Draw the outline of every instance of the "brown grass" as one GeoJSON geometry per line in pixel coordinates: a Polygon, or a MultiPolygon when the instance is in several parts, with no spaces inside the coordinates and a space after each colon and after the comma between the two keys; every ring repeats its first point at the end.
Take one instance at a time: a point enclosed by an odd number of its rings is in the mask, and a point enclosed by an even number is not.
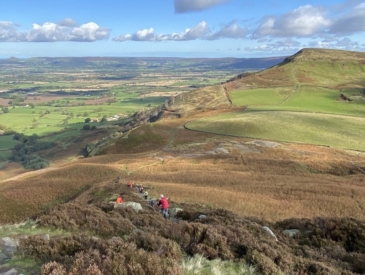
{"type": "MultiPolygon", "coordinates": [[[[155,124],[141,127],[133,131],[127,139],[122,139],[117,143],[118,147],[109,147],[106,155],[78,160],[58,170],[47,172],[26,180],[8,182],[0,185],[1,205],[2,212],[8,220],[12,217],[25,217],[45,205],[61,199],[69,199],[89,187],[103,188],[120,174],[123,178],[123,185],[130,181],[152,187],[149,196],[156,197],[162,193],[169,197],[174,206],[189,202],[225,208],[241,215],[258,217],[271,221],[275,221],[295,217],[303,217],[310,218],[318,216],[335,217],[353,217],[365,221],[365,176],[358,168],[365,169],[365,155],[358,152],[350,152],[324,147],[301,144],[282,144],[274,149],[253,144],[251,139],[226,137],[189,131],[181,127],[188,119],[179,120],[166,120],[155,124]],[[230,153],[212,155],[206,153],[220,147],[226,148],[230,153]],[[146,134],[151,137],[148,142],[140,137],[146,134]],[[238,150],[237,145],[245,146],[246,151],[238,150]]],[[[81,196],[83,204],[93,199],[93,192],[86,192],[81,196]]]]}
{"type": "Polygon", "coordinates": [[[37,214],[41,211],[58,204],[75,198],[75,196],[98,183],[114,179],[119,175],[119,171],[111,167],[103,165],[88,165],[76,164],[74,165],[66,166],[57,170],[53,170],[27,179],[11,181],[6,182],[0,185],[0,207],[1,211],[0,222],[5,222],[21,220],[37,214]]]}
{"type": "MultiPolygon", "coordinates": [[[[356,154],[330,148],[307,145],[286,144],[274,149],[254,146],[246,139],[222,137],[207,134],[191,132],[181,128],[177,128],[172,143],[162,151],[146,153],[122,155],[109,155],[83,160],[83,162],[102,162],[115,167],[121,170],[126,181],[130,180],[155,187],[149,194],[157,197],[161,192],[177,203],[192,202],[225,208],[242,215],[260,217],[271,221],[275,221],[293,217],[305,217],[309,218],[317,216],[348,217],[348,216],[364,220],[365,198],[365,189],[363,185],[365,178],[356,167],[365,167],[365,160],[364,155],[360,153],[356,154]],[[232,152],[226,155],[203,155],[207,150],[211,150],[221,144],[229,144],[225,146],[232,152]],[[255,151],[245,153],[229,147],[233,143],[243,144],[255,151]]],[[[176,127],[179,123],[168,121],[165,125],[176,127]]],[[[161,128],[155,127],[156,132],[161,128]]]]}

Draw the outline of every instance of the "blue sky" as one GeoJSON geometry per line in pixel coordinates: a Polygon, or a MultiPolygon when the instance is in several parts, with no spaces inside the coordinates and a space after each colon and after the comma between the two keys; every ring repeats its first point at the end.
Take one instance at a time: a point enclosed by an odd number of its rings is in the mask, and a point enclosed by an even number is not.
{"type": "Polygon", "coordinates": [[[272,0],[259,1],[253,0],[54,0],[9,0],[2,3],[0,11],[0,58],[6,58],[11,56],[22,57],[49,56],[166,56],[189,57],[260,57],[290,55],[302,48],[309,47],[344,49],[348,50],[365,51],[365,0],[305,0],[276,1],[272,0]]]}

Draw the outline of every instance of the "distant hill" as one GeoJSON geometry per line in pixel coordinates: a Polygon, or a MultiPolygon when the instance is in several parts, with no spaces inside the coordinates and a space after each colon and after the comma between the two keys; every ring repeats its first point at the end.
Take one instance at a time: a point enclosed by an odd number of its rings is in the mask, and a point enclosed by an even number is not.
{"type": "Polygon", "coordinates": [[[355,87],[362,88],[365,84],[365,53],[339,50],[325,49],[303,49],[291,56],[284,59],[284,61],[270,68],[250,75],[244,74],[239,75],[230,81],[225,85],[228,90],[235,90],[250,87],[286,87],[298,85],[312,85],[340,89],[340,88],[355,87]]]}
{"type": "Polygon", "coordinates": [[[11,57],[7,59],[0,59],[0,65],[27,65],[42,64],[42,66],[51,68],[54,67],[77,67],[104,66],[120,68],[124,67],[128,68],[140,64],[148,65],[149,68],[160,68],[164,66],[178,66],[181,68],[187,68],[187,70],[191,70],[191,64],[194,64],[197,71],[200,68],[209,68],[212,70],[235,70],[239,71],[246,70],[255,71],[265,69],[275,65],[281,62],[287,57],[282,56],[280,57],[250,58],[188,58],[166,57],[38,57],[26,59],[20,59],[15,57],[11,57]]]}

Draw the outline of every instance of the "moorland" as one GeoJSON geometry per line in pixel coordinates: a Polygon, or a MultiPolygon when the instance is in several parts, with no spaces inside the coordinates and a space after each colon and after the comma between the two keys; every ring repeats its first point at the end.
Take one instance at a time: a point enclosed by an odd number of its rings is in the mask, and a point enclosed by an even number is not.
{"type": "MultiPolygon", "coordinates": [[[[85,157],[76,159],[76,146],[85,145],[76,141],[79,137],[68,141],[67,153],[61,153],[57,146],[39,150],[42,156],[54,156],[54,166],[8,178],[0,184],[1,223],[19,222],[31,217],[27,223],[2,228],[2,235],[25,234],[31,236],[21,241],[17,254],[7,265],[32,274],[80,274],[212,274],[363,274],[365,270],[365,187],[365,159],[362,128],[365,111],[365,53],[320,49],[303,49],[296,54],[264,70],[244,72],[233,76],[228,74],[200,87],[194,86],[189,90],[162,98],[160,107],[151,103],[151,108],[127,114],[124,121],[112,122],[113,128],[99,134],[101,123],[94,129],[95,137],[89,139],[85,157]],[[134,188],[127,188],[128,181],[143,186],[149,191],[150,198],[157,199],[161,193],[169,197],[170,208],[182,208],[175,218],[166,220],[141,197],[134,188]],[[138,212],[128,208],[115,208],[111,203],[122,192],[125,201],[139,202],[144,211],[138,212]],[[266,231],[268,227],[276,234],[275,238],[266,231]],[[50,236],[47,240],[40,233],[50,236]]],[[[15,141],[4,135],[7,144],[4,149],[10,148],[15,141]]]]}

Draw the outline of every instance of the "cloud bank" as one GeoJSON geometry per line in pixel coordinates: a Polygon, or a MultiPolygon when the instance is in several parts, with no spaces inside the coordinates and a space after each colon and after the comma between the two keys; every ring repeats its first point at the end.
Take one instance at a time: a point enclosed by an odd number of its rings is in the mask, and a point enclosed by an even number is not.
{"type": "Polygon", "coordinates": [[[110,29],[100,27],[97,23],[91,22],[85,24],[79,25],[73,20],[69,18],[67,18],[56,24],[49,22],[44,23],[41,25],[37,24],[33,24],[32,28],[28,31],[22,31],[18,30],[18,25],[8,21],[0,21],[0,42],[48,42],[67,41],[90,42],[101,40],[108,39],[110,34],[110,29]]]}
{"type": "MultiPolygon", "coordinates": [[[[362,36],[365,31],[365,0],[348,0],[340,4],[330,6],[326,8],[312,5],[305,5],[281,14],[265,16],[254,23],[253,19],[238,18],[217,28],[209,25],[204,19],[195,25],[179,31],[167,33],[159,32],[152,27],[138,30],[133,33],[121,34],[113,37],[112,40],[118,42],[132,41],[141,42],[187,41],[200,40],[210,41],[224,39],[241,39],[247,42],[246,46],[240,46],[236,49],[251,52],[265,52],[269,53],[291,51],[304,47],[329,47],[356,50],[365,50],[365,44],[356,41],[355,35],[362,36]],[[256,43],[260,45],[251,46],[256,43]]],[[[10,21],[0,21],[0,42],[49,42],[66,41],[89,42],[110,39],[111,29],[100,26],[93,22],[78,24],[73,18],[66,18],[56,23],[48,22],[41,24],[35,24],[28,30],[22,30],[18,24],[10,21]]],[[[228,0],[174,0],[174,6],[177,13],[201,11],[230,1],[228,0]]]]}
{"type": "MultiPolygon", "coordinates": [[[[357,5],[353,4],[348,9],[341,13],[330,13],[322,8],[309,5],[301,6],[286,13],[274,16],[267,16],[259,20],[257,27],[251,28],[238,24],[236,20],[225,25],[216,31],[212,31],[207,22],[203,21],[193,27],[179,33],[163,34],[157,34],[153,28],[139,30],[132,34],[119,35],[112,39],[119,42],[128,41],[182,41],[202,39],[203,40],[213,40],[229,38],[232,39],[247,39],[259,41],[262,39],[297,38],[309,38],[313,39],[320,38],[325,39],[331,36],[339,36],[350,35],[365,31],[365,3],[361,3],[357,5]]],[[[174,0],[175,7],[180,12],[205,9],[222,3],[227,1],[219,0],[174,0]]],[[[358,1],[352,0],[351,4],[358,1]]]]}
{"type": "Polygon", "coordinates": [[[175,12],[180,13],[193,12],[202,11],[206,9],[208,9],[212,7],[230,1],[228,0],[174,0],[174,4],[175,12]]]}
{"type": "Polygon", "coordinates": [[[155,34],[153,28],[145,29],[137,31],[133,34],[129,34],[117,36],[112,39],[115,41],[120,42],[129,41],[127,40],[136,41],[185,41],[202,39],[207,40],[214,40],[222,38],[244,38],[249,31],[245,28],[240,27],[237,23],[233,22],[223,26],[220,30],[216,32],[212,32],[206,21],[202,21],[195,26],[194,27],[185,29],[185,31],[179,33],[165,34],[155,34]]]}

